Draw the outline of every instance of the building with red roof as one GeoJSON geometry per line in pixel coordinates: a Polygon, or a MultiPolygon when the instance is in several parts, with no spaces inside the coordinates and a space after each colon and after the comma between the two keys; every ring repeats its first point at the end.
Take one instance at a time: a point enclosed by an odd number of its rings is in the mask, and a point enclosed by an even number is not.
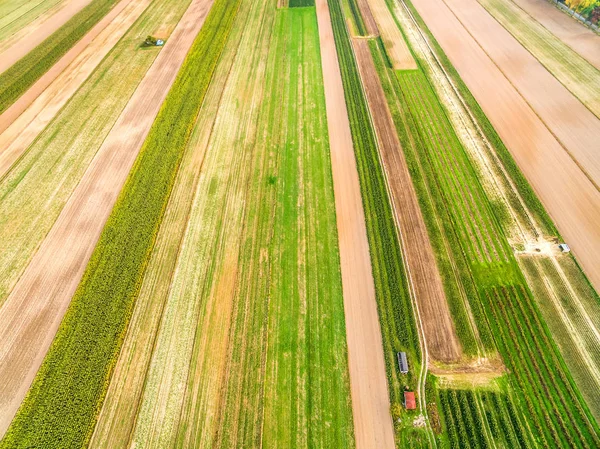
{"type": "Polygon", "coordinates": [[[414,392],[409,391],[405,391],[404,394],[404,404],[406,409],[409,410],[415,410],[416,408],[416,403],[415,396],[414,392]]]}

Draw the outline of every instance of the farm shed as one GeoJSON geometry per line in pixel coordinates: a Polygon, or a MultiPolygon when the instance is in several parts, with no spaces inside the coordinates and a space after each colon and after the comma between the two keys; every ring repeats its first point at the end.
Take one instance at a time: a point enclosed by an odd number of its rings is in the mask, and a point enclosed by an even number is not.
{"type": "Polygon", "coordinates": [[[164,44],[164,40],[160,39],[157,39],[156,44],[156,46],[163,46],[164,44]]]}
{"type": "Polygon", "coordinates": [[[566,253],[570,252],[570,247],[565,243],[563,243],[558,245],[560,250],[564,253],[566,253]]]}
{"type": "Polygon", "coordinates": [[[414,392],[410,391],[405,391],[404,394],[404,405],[407,411],[408,410],[415,410],[416,408],[416,403],[415,396],[414,392]]]}
{"type": "Polygon", "coordinates": [[[399,369],[402,374],[404,374],[408,373],[408,368],[407,357],[405,352],[398,352],[397,355],[399,369]]]}

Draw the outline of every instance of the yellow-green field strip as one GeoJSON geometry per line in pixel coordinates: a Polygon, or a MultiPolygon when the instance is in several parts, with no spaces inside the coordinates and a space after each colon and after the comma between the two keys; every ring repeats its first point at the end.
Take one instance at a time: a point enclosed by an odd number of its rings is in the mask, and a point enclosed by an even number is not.
{"type": "Polygon", "coordinates": [[[67,0],[6,0],[0,3],[0,52],[14,42],[14,38],[20,35],[23,30],[30,24],[39,20],[43,20],[64,5],[67,0]]]}

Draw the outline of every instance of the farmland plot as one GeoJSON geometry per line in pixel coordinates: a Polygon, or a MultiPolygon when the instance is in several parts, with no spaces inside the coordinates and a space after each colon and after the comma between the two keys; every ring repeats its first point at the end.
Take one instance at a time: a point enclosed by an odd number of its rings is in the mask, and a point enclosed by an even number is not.
{"type": "Polygon", "coordinates": [[[225,54],[233,58],[232,72],[222,68],[227,79],[209,141],[203,129],[195,130],[193,143],[203,160],[187,224],[168,293],[131,440],[137,446],[164,444],[180,447],[225,447],[260,444],[289,446],[293,444],[327,446],[341,440],[346,447],[353,443],[340,280],[322,90],[315,16],[313,9],[275,10],[275,5],[267,2],[242,2],[236,29],[244,29],[237,49],[225,54]]]}
{"type": "Polygon", "coordinates": [[[32,31],[31,27],[43,22],[65,4],[65,0],[19,0],[15,1],[5,1],[0,4],[0,53],[21,37],[32,31]]]}
{"type": "Polygon", "coordinates": [[[185,3],[175,8],[170,0],[155,0],[152,10],[148,10],[119,43],[46,129],[39,136],[5,176],[0,179],[0,274],[0,304],[2,304],[38,246],[51,227],[94,156],[149,67],[157,56],[157,51],[140,49],[139,42],[160,27],[169,34],[185,9],[185,3]],[[54,167],[50,172],[46,167],[54,167]]]}

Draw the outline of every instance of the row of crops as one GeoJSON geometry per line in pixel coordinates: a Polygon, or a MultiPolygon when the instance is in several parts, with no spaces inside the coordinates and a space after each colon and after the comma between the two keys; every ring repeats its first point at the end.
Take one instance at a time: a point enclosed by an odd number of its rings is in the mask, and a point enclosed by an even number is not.
{"type": "Polygon", "coordinates": [[[83,447],[90,437],[105,394],[109,378],[117,358],[147,263],[187,140],[237,11],[240,0],[216,0],[177,77],[142,148],[125,186],[105,227],[78,289],[48,353],[26,398],[0,446],[4,448],[35,447],[83,447]]]}
{"type": "MultiPolygon", "coordinates": [[[[430,232],[435,241],[434,223],[441,223],[445,233],[451,240],[454,261],[466,258],[468,270],[461,275],[462,286],[474,285],[475,295],[468,295],[479,333],[487,348],[497,346],[510,373],[508,382],[515,391],[520,411],[534,433],[534,441],[538,444],[559,447],[595,447],[600,444],[598,427],[577,390],[544,322],[511,252],[503,232],[501,216],[497,216],[477,178],[477,173],[466,152],[461,146],[429,81],[422,71],[393,73],[386,67],[379,47],[373,42],[372,49],[411,171],[423,208],[430,232]],[[487,256],[481,260],[482,252],[487,256]]],[[[471,442],[476,447],[481,444],[476,437],[471,442]]]]}
{"type": "Polygon", "coordinates": [[[94,0],[66,23],[29,53],[0,75],[0,115],[45,73],[95,25],[117,4],[119,0],[94,0]]]}
{"type": "Polygon", "coordinates": [[[404,271],[400,246],[397,237],[395,225],[384,176],[380,163],[374,134],[360,78],[339,0],[328,0],[344,88],[362,194],[380,320],[384,347],[384,351],[391,401],[395,403],[402,403],[402,386],[407,384],[414,388],[416,387],[420,356],[419,340],[404,271]],[[396,351],[407,351],[411,364],[411,370],[407,379],[399,374],[396,365],[396,351]]]}

